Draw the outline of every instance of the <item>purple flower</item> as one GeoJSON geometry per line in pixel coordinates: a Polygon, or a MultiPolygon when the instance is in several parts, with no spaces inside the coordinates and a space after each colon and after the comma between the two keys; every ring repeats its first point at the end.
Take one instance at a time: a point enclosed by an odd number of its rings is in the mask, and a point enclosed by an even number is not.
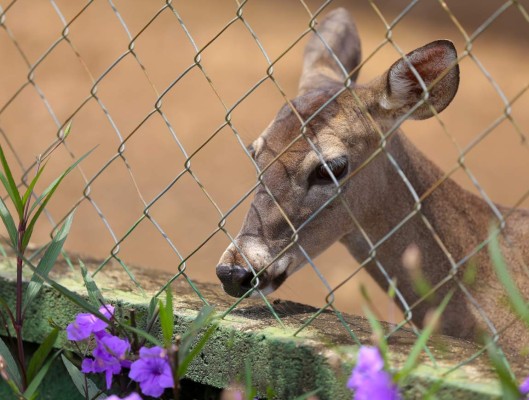
{"type": "Polygon", "coordinates": [[[107,400],[142,400],[142,398],[136,393],[134,392],[123,398],[121,398],[116,395],[112,395],[108,397],[107,396],[107,400]]]}
{"type": "Polygon", "coordinates": [[[529,377],[527,377],[520,386],[519,388],[520,392],[523,396],[527,396],[529,393],[529,377]]]}
{"type": "Polygon", "coordinates": [[[355,392],[354,400],[371,400],[375,399],[390,400],[400,400],[401,398],[398,388],[392,381],[392,376],[384,370],[384,361],[377,347],[372,347],[362,346],[359,351],[358,356],[357,363],[347,384],[347,387],[355,392]]]}
{"type": "Polygon", "coordinates": [[[152,348],[141,347],[140,352],[140,358],[131,365],[129,376],[134,381],[139,382],[142,393],[154,397],[159,397],[164,392],[165,388],[174,387],[174,382],[166,350],[157,346],[152,348]]]}
{"type": "Polygon", "coordinates": [[[109,335],[97,340],[97,345],[93,352],[94,359],[87,358],[82,361],[82,373],[100,373],[105,372],[106,378],[107,389],[110,389],[112,382],[112,376],[121,372],[122,367],[130,367],[130,361],[126,360],[125,358],[130,349],[130,345],[127,339],[123,340],[115,336],[109,335]]]}
{"type": "MultiPolygon", "coordinates": [[[[92,333],[99,335],[104,335],[104,330],[108,325],[107,323],[89,313],[81,313],[76,316],[75,321],[67,326],[66,330],[68,339],[74,341],[80,341],[89,338],[92,333]]],[[[104,305],[99,310],[108,320],[114,315],[114,307],[110,305],[104,305]]]]}

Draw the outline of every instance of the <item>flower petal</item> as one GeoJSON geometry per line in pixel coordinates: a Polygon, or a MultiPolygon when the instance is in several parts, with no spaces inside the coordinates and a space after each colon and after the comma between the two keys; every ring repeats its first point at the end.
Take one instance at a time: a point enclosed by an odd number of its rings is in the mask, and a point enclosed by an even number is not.
{"type": "Polygon", "coordinates": [[[107,400],[142,400],[142,399],[137,393],[133,392],[134,393],[131,393],[127,396],[123,398],[121,398],[116,395],[112,395],[108,397],[107,396],[107,400]]]}
{"type": "Polygon", "coordinates": [[[527,377],[520,386],[519,389],[522,395],[526,395],[529,394],[529,377],[527,377]]]}
{"type": "Polygon", "coordinates": [[[145,380],[141,382],[140,383],[140,387],[143,394],[154,397],[159,397],[165,390],[165,388],[162,388],[158,383],[158,379],[157,381],[156,377],[151,375],[145,380]]]}
{"type": "Polygon", "coordinates": [[[369,346],[362,346],[359,351],[358,355],[357,362],[355,369],[363,371],[381,371],[384,367],[384,361],[382,357],[378,348],[369,346]]]}
{"type": "Polygon", "coordinates": [[[161,375],[159,375],[159,379],[158,381],[160,386],[165,388],[174,387],[174,381],[171,369],[170,369],[169,365],[167,365],[167,369],[166,367],[161,375]]]}
{"type": "Polygon", "coordinates": [[[82,362],[81,371],[84,373],[91,373],[95,372],[94,369],[94,361],[93,359],[85,358],[82,362]]]}
{"type": "Polygon", "coordinates": [[[111,388],[112,384],[112,378],[113,374],[111,370],[107,369],[105,373],[106,380],[107,390],[111,388]]]}
{"type": "Polygon", "coordinates": [[[150,369],[145,361],[141,359],[137,360],[131,364],[129,374],[129,378],[137,382],[141,382],[150,371],[150,369]]]}
{"type": "Polygon", "coordinates": [[[67,336],[69,340],[78,341],[86,339],[91,335],[96,318],[92,314],[86,313],[79,313],[76,317],[75,321],[67,326],[67,336]]]}

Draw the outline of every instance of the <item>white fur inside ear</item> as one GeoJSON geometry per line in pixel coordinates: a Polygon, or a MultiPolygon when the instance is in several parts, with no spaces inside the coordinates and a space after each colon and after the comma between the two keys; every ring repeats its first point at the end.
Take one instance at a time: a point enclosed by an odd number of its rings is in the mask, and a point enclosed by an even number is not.
{"type": "Polygon", "coordinates": [[[416,119],[425,119],[433,115],[428,107],[433,107],[439,112],[449,104],[456,92],[459,81],[459,71],[456,64],[457,56],[455,48],[451,42],[444,40],[437,40],[413,51],[393,64],[387,73],[387,87],[379,101],[382,108],[389,110],[396,110],[402,108],[404,113],[410,107],[419,102],[423,95],[423,89],[429,90],[428,106],[420,106],[411,118],[416,119]],[[435,81],[435,86],[431,86],[435,81]]]}
{"type": "Polygon", "coordinates": [[[380,99],[380,106],[388,110],[400,108],[408,103],[411,92],[417,87],[417,83],[407,77],[407,71],[410,71],[406,61],[402,60],[390,70],[388,79],[391,90],[391,97],[386,94],[380,99]]]}

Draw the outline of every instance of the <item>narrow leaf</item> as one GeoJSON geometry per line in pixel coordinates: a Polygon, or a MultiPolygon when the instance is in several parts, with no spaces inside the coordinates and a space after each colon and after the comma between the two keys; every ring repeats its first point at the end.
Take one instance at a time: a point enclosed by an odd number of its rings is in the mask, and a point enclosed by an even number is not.
{"type": "Polygon", "coordinates": [[[18,188],[14,180],[9,166],[4,154],[2,147],[0,145],[0,161],[3,167],[5,175],[2,173],[0,173],[0,179],[14,204],[20,219],[22,218],[23,214],[23,207],[22,200],[19,193],[18,188]]]}
{"type": "Polygon", "coordinates": [[[157,299],[156,297],[152,297],[149,303],[148,311],[147,320],[149,320],[154,317],[156,311],[157,299]]]}
{"type": "Polygon", "coordinates": [[[33,190],[41,175],[44,170],[46,165],[41,165],[43,166],[40,166],[36,174],[33,178],[25,192],[22,198],[22,203],[24,207],[25,207],[28,200],[33,191],[33,190]]]}
{"type": "Polygon", "coordinates": [[[198,335],[200,330],[204,328],[206,325],[210,324],[213,316],[214,310],[213,306],[206,305],[201,310],[194,321],[191,324],[187,332],[183,335],[179,349],[179,361],[178,376],[184,376],[189,365],[202,349],[211,336],[217,328],[216,324],[212,325],[204,334],[191,350],[192,345],[198,335]]]}
{"type": "MultiPolygon", "coordinates": [[[[76,293],[73,292],[66,288],[47,276],[39,274],[36,267],[26,258],[24,258],[24,262],[26,263],[27,267],[31,269],[35,275],[36,275],[55,290],[83,310],[92,314],[98,318],[106,322],[110,322],[98,309],[76,293]]],[[[118,319],[114,321],[122,328],[135,333],[144,338],[155,346],[162,346],[161,342],[151,335],[145,332],[144,330],[129,326],[118,319]]]]}
{"type": "MultiPolygon", "coordinates": [[[[212,335],[217,329],[217,325],[215,324],[209,328],[200,339],[192,349],[192,350],[187,352],[182,358],[179,362],[178,375],[179,377],[183,377],[185,375],[190,364],[196,356],[200,353],[207,342],[212,335]]],[[[182,353],[179,352],[179,358],[182,353]]]]}
{"type": "Polygon", "coordinates": [[[95,383],[86,377],[82,372],[78,370],[76,366],[72,363],[63,355],[61,355],[64,364],[74,384],[83,397],[88,393],[88,398],[93,399],[103,399],[107,397],[98,388],[95,383]]]}
{"type": "Polygon", "coordinates": [[[21,378],[17,363],[14,358],[4,341],[0,337],[0,354],[4,359],[6,364],[7,372],[10,378],[18,388],[21,388],[21,378]]]}
{"type": "Polygon", "coordinates": [[[246,400],[252,400],[256,397],[257,393],[257,391],[255,387],[253,387],[252,378],[252,372],[250,364],[250,363],[247,358],[245,361],[245,396],[246,400]]]}
{"type": "Polygon", "coordinates": [[[84,263],[79,258],[80,269],[81,267],[81,272],[88,294],[90,302],[96,307],[100,307],[103,304],[107,304],[97,285],[88,271],[84,263]]]}
{"type": "Polygon", "coordinates": [[[153,296],[150,301],[149,304],[147,318],[147,327],[146,331],[149,332],[158,316],[158,310],[157,303],[158,305],[158,300],[156,296],[153,296]]]}
{"type": "Polygon", "coordinates": [[[31,219],[27,227],[26,233],[23,239],[23,248],[25,248],[29,242],[35,224],[38,219],[45,208],[47,204],[62,181],[76,166],[88,156],[95,148],[93,148],[77,160],[56,179],[45,189],[41,196],[39,196],[35,203],[32,206],[30,210],[30,215],[36,207],[37,210],[31,219]]]}
{"type": "Polygon", "coordinates": [[[385,333],[381,324],[375,317],[373,313],[369,307],[365,305],[364,312],[367,317],[372,329],[377,342],[376,344],[379,349],[384,361],[384,365],[388,368],[388,362],[387,358],[388,348],[387,342],[385,337],[385,333]]]}
{"type": "Polygon", "coordinates": [[[435,327],[448,303],[452,297],[453,293],[451,290],[445,297],[437,309],[435,310],[429,323],[417,339],[408,356],[401,370],[396,373],[394,378],[395,382],[402,382],[411,372],[416,365],[417,361],[427,342],[432,334],[435,327]]]}
{"type": "Polygon", "coordinates": [[[510,303],[513,309],[527,326],[529,326],[529,308],[515,283],[511,277],[499,246],[497,235],[496,234],[489,243],[489,252],[494,268],[499,279],[504,288],[510,303]]]}
{"type": "MultiPolygon", "coordinates": [[[[24,398],[21,396],[23,396],[20,390],[13,381],[14,380],[9,379],[7,382],[8,386],[10,387],[12,391],[15,395],[17,399],[22,398],[24,398]]],[[[30,400],[34,400],[32,399],[27,399],[30,400]]]]}
{"type": "Polygon", "coordinates": [[[179,364],[181,364],[189,351],[191,347],[193,342],[201,329],[210,323],[214,312],[214,308],[212,306],[206,305],[200,311],[195,319],[191,324],[188,330],[182,336],[181,343],[179,347],[179,364]]]}
{"type": "Polygon", "coordinates": [[[35,272],[32,277],[30,282],[27,287],[23,304],[23,311],[24,313],[31,302],[39,292],[43,284],[42,276],[47,276],[54,265],[62,249],[72,223],[73,217],[73,212],[67,218],[57,234],[55,235],[38,264],[35,272]]]}
{"type": "MultiPolygon", "coordinates": [[[[31,380],[29,380],[30,384],[29,385],[24,393],[24,397],[29,399],[32,398],[37,398],[38,393],[37,390],[51,367],[55,361],[62,350],[59,350],[42,365],[38,367],[37,373],[33,376],[31,380]]],[[[34,355],[32,359],[35,357],[34,355]]]]}
{"type": "Polygon", "coordinates": [[[0,297],[0,306],[3,307],[9,318],[13,324],[13,327],[16,322],[16,321],[8,303],[7,302],[4,298],[0,297]]]}
{"type": "Polygon", "coordinates": [[[169,286],[166,290],[166,300],[165,307],[160,299],[159,313],[160,323],[164,340],[165,347],[169,347],[172,341],[174,330],[174,313],[173,309],[172,292],[169,286]]]}
{"type": "Polygon", "coordinates": [[[500,380],[502,395],[502,399],[509,400],[518,400],[523,398],[518,387],[517,383],[514,379],[509,367],[506,362],[505,357],[500,354],[494,343],[489,341],[487,348],[490,360],[500,380]]]}
{"type": "Polygon", "coordinates": [[[72,121],[70,120],[67,124],[64,130],[64,134],[63,139],[64,141],[70,134],[71,133],[72,121]]]}
{"type": "Polygon", "coordinates": [[[54,328],[48,335],[40,345],[36,351],[32,356],[28,366],[27,375],[28,382],[31,383],[46,360],[48,356],[52,350],[58,336],[59,330],[58,328],[54,328]]]}
{"type": "Polygon", "coordinates": [[[15,223],[6,205],[0,196],[0,215],[8,233],[10,238],[12,247],[15,249],[17,248],[18,236],[18,231],[16,227],[15,223]]]}

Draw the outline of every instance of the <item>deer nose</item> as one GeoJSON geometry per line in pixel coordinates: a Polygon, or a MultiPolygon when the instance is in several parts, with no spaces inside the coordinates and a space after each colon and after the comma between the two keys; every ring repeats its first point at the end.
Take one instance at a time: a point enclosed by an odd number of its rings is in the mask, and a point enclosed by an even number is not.
{"type": "Polygon", "coordinates": [[[216,267],[216,274],[222,283],[224,291],[228,294],[234,297],[242,297],[252,286],[253,273],[238,265],[225,265],[221,264],[216,267]]]}

